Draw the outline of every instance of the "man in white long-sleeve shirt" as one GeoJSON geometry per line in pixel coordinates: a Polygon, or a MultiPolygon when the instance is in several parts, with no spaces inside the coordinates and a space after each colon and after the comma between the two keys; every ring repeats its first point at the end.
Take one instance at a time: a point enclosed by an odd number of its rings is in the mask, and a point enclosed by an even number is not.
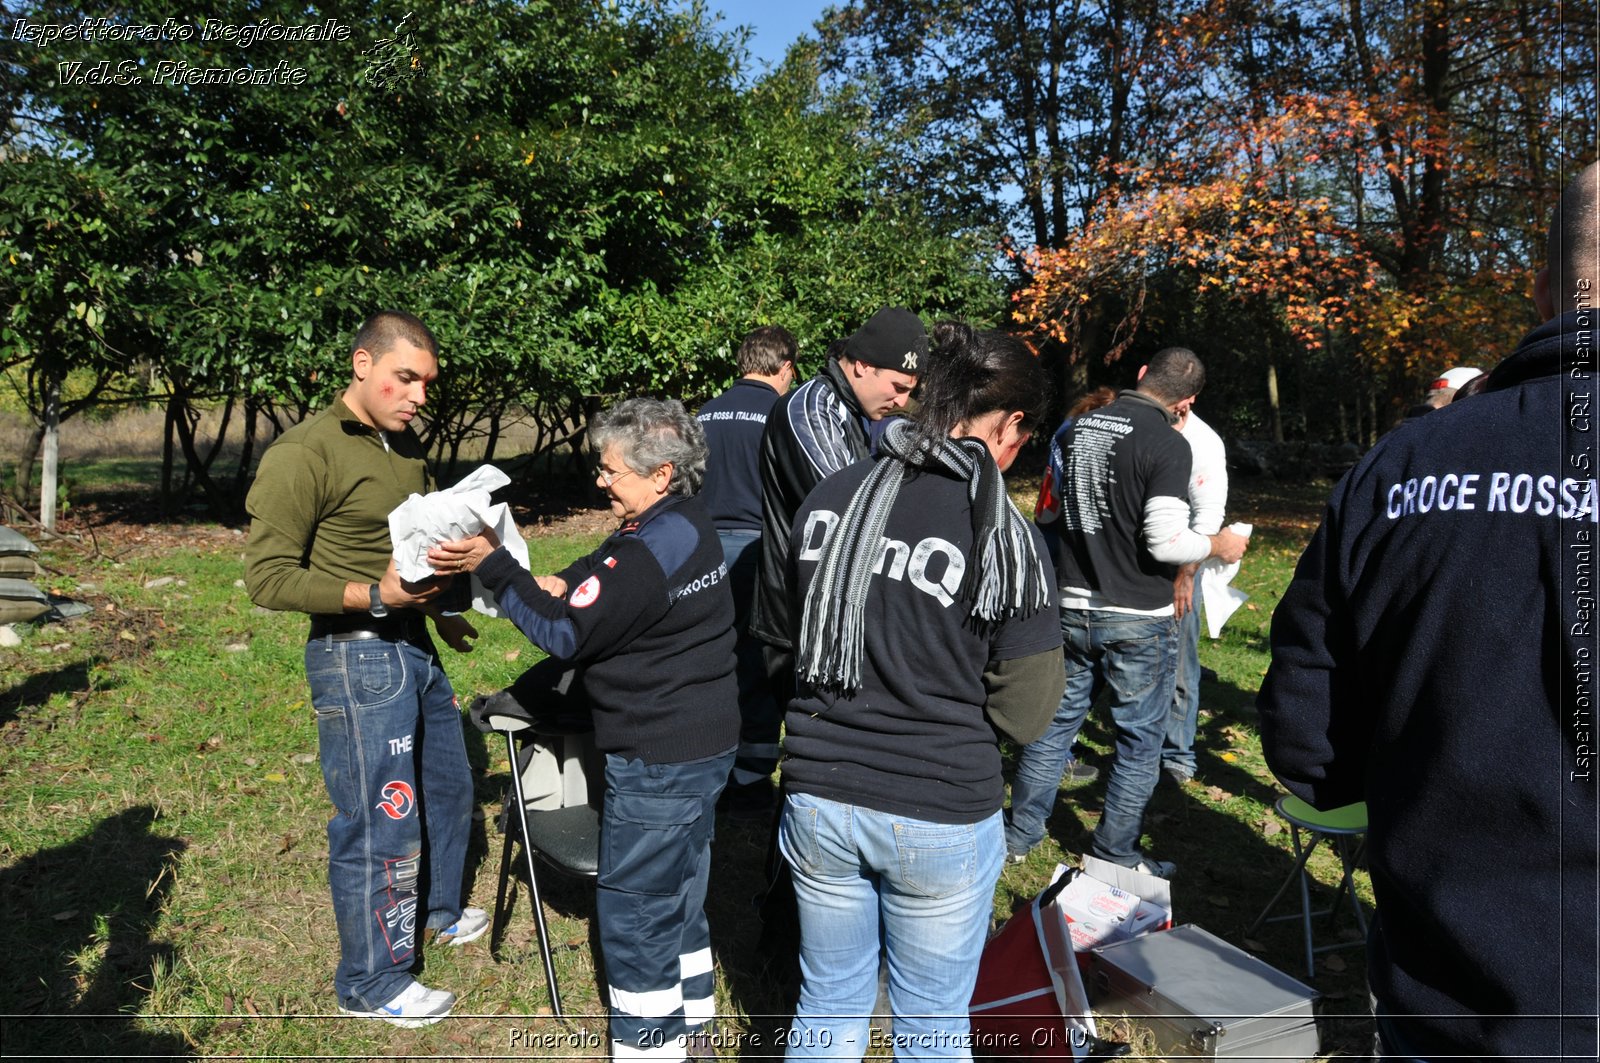
{"type": "MultiPolygon", "coordinates": [[[[1177,668],[1173,708],[1167,724],[1161,757],[1161,769],[1179,784],[1188,782],[1196,773],[1195,741],[1200,699],[1200,666],[1198,654],[1201,599],[1197,578],[1198,562],[1181,566],[1174,587],[1174,604],[1179,623],[1177,668]]],[[[1207,536],[1220,532],[1224,521],[1228,487],[1225,446],[1220,436],[1185,404],[1177,407],[1177,429],[1191,448],[1192,468],[1188,488],[1191,529],[1207,536]]]]}
{"type": "Polygon", "coordinates": [[[1111,862],[1169,877],[1175,869],[1170,863],[1147,858],[1140,848],[1143,812],[1159,776],[1161,746],[1174,698],[1178,628],[1173,589],[1178,567],[1216,556],[1230,563],[1242,557],[1247,540],[1226,530],[1207,536],[1191,529],[1188,487],[1193,461],[1188,443],[1175,430],[1177,408],[1187,408],[1204,383],[1204,368],[1191,350],[1173,347],[1156,353],[1134,391],[1124,391],[1114,402],[1075,421],[1064,453],[1058,513],[1039,515],[1047,536],[1054,539],[1067,677],[1065,693],[1047,735],[1024,749],[1015,777],[1006,834],[1009,858],[1020,861],[1042,838],[1070,748],[1090,708],[1097,675],[1108,685],[1116,754],[1091,852],[1111,862]]]}

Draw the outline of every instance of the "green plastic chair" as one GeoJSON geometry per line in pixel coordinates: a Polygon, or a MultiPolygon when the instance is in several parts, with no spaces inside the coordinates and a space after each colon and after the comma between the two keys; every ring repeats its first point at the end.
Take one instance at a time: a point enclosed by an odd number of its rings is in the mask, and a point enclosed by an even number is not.
{"type": "Polygon", "coordinates": [[[1364,852],[1364,836],[1367,830],[1367,809],[1364,801],[1325,811],[1316,809],[1296,796],[1286,794],[1275,803],[1275,810],[1290,824],[1292,844],[1296,858],[1294,867],[1262,912],[1245,934],[1252,937],[1264,923],[1295,919],[1294,913],[1268,917],[1290,886],[1298,877],[1308,978],[1315,978],[1315,954],[1342,948],[1365,945],[1367,922],[1353,885],[1353,873],[1364,852]],[[1312,911],[1306,863],[1323,838],[1330,838],[1340,858],[1343,872],[1330,907],[1319,911],[1312,911]],[[1347,893],[1362,938],[1354,941],[1342,941],[1314,946],[1312,917],[1327,916],[1330,924],[1343,896],[1347,893]],[[1301,831],[1309,834],[1309,844],[1302,844],[1301,831]]]}

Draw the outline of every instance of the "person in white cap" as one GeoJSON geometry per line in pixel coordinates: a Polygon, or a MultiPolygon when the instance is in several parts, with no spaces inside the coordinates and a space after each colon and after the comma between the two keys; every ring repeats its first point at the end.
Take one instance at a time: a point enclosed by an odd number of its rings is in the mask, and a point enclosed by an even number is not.
{"type": "Polygon", "coordinates": [[[1448,405],[1455,397],[1459,388],[1475,378],[1482,376],[1483,370],[1470,367],[1455,367],[1445,371],[1431,382],[1425,392],[1421,401],[1405,413],[1407,419],[1425,414],[1448,405]]]}

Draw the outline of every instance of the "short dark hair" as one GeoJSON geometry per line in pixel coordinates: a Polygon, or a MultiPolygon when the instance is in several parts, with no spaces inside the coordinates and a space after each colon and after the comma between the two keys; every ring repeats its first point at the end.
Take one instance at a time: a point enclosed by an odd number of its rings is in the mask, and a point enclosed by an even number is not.
{"type": "Polygon", "coordinates": [[[782,326],[768,325],[755,328],[743,338],[737,353],[737,368],[742,375],[756,374],[766,376],[777,375],[785,362],[793,362],[797,351],[797,343],[794,336],[782,326]]]}
{"type": "Polygon", "coordinates": [[[1137,384],[1137,390],[1145,393],[1165,404],[1180,402],[1198,395],[1205,383],[1205,371],[1203,365],[1192,350],[1176,346],[1162,349],[1149,359],[1144,376],[1137,384]]]}
{"type": "Polygon", "coordinates": [[[1043,416],[1048,397],[1047,377],[1032,350],[1018,338],[998,331],[978,330],[962,322],[946,321],[935,324],[927,366],[919,380],[920,403],[916,417],[919,435],[930,441],[948,436],[959,424],[996,411],[1022,411],[1024,428],[1031,429],[1043,416]]]}
{"type": "Polygon", "coordinates": [[[357,331],[351,345],[351,354],[360,349],[366,349],[376,361],[391,350],[397,342],[403,341],[425,350],[434,357],[438,357],[438,344],[433,334],[419,318],[403,311],[385,310],[371,315],[357,331]]]}

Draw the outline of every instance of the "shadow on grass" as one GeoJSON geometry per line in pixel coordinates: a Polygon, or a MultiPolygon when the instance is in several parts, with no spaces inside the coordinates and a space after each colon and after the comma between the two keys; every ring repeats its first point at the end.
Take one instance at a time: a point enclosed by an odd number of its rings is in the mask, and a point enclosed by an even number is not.
{"type": "Polygon", "coordinates": [[[766,866],[773,822],[770,817],[744,818],[723,814],[718,820],[712,860],[711,883],[706,905],[716,960],[722,972],[733,1011],[748,1021],[745,1030],[727,1043],[737,1043],[742,1057],[767,1059],[780,1057],[799,990],[798,940],[789,941],[780,927],[770,941],[764,941],[760,905],[767,886],[766,866]]]}
{"type": "Polygon", "coordinates": [[[140,1029],[137,1013],[151,992],[154,968],[171,966],[176,950],[154,936],[185,842],[153,832],[155,813],[150,806],[137,806],[100,821],[91,832],[76,841],[37,853],[0,872],[0,893],[9,908],[0,933],[0,953],[6,957],[6,977],[0,981],[0,1039],[7,1057],[100,1058],[178,1057],[190,1054],[183,1037],[140,1029]]]}
{"type": "Polygon", "coordinates": [[[0,726],[20,717],[25,707],[45,705],[53,695],[81,693],[89,690],[91,670],[99,662],[95,658],[68,664],[56,669],[31,674],[0,692],[0,726]]]}

